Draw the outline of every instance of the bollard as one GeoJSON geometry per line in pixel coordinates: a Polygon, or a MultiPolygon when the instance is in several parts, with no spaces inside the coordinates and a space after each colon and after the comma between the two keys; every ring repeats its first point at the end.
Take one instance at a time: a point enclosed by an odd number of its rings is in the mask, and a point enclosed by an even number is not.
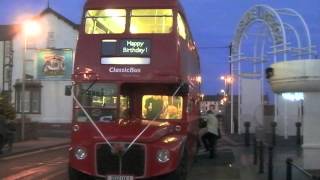
{"type": "Polygon", "coordinates": [[[254,152],[253,163],[255,165],[257,165],[257,157],[258,159],[257,154],[257,141],[255,137],[253,140],[253,154],[254,152]]]}
{"type": "Polygon", "coordinates": [[[259,172],[260,174],[264,173],[264,145],[262,141],[259,141],[259,172]]]}
{"type": "Polygon", "coordinates": [[[297,122],[295,123],[296,127],[296,139],[297,137],[296,141],[297,145],[301,145],[301,124],[302,126],[301,122],[297,122]]]}
{"type": "Polygon", "coordinates": [[[291,158],[288,158],[286,161],[286,180],[292,180],[292,165],[291,165],[293,161],[291,158]]]}
{"type": "Polygon", "coordinates": [[[269,147],[268,160],[268,180],[273,180],[273,147],[271,146],[269,147]]]}
{"type": "Polygon", "coordinates": [[[244,121],[245,131],[245,146],[249,146],[250,144],[250,122],[246,121],[245,123],[244,121]]]}
{"type": "Polygon", "coordinates": [[[272,145],[275,146],[276,144],[276,130],[277,122],[273,122],[275,121],[271,122],[272,132],[272,145]]]}

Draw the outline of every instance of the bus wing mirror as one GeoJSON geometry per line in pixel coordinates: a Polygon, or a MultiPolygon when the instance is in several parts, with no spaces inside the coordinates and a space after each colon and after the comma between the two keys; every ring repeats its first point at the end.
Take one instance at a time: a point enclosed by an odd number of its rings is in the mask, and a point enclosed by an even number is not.
{"type": "Polygon", "coordinates": [[[66,85],[65,88],[65,96],[71,96],[72,92],[71,94],[72,86],[70,85],[66,85]]]}

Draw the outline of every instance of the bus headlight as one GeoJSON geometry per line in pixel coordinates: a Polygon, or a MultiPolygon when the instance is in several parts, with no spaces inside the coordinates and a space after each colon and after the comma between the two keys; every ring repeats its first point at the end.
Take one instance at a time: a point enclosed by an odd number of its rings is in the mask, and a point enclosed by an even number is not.
{"type": "Polygon", "coordinates": [[[169,150],[165,149],[160,149],[162,150],[158,150],[157,153],[157,158],[158,162],[163,163],[164,163],[170,160],[170,154],[169,150]]]}
{"type": "Polygon", "coordinates": [[[81,160],[85,159],[87,157],[87,153],[86,149],[82,147],[79,147],[75,149],[74,154],[76,158],[76,159],[81,160]]]}

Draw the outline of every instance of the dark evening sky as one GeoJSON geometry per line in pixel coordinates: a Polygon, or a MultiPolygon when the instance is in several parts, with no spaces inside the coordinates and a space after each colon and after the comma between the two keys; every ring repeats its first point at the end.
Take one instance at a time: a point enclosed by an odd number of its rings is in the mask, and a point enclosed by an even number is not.
{"type": "MultiPolygon", "coordinates": [[[[320,41],[320,0],[181,0],[186,12],[192,32],[200,53],[203,82],[202,91],[206,94],[216,94],[224,85],[219,76],[227,74],[229,70],[228,61],[229,49],[224,47],[228,46],[232,40],[235,30],[242,15],[251,7],[258,4],[266,4],[276,9],[281,8],[292,8],[301,14],[305,19],[310,29],[312,41],[315,46],[317,51],[319,51],[320,41]]],[[[47,0],[0,0],[0,24],[11,24],[21,21],[21,16],[26,14],[35,15],[47,7],[47,0]]],[[[50,0],[50,7],[76,23],[80,22],[84,0],[50,0]]]]}

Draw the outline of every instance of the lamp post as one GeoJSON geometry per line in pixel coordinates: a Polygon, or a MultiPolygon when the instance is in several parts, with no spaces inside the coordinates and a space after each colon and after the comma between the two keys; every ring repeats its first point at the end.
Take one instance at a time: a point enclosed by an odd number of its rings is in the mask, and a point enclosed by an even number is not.
{"type": "Polygon", "coordinates": [[[21,98],[21,102],[20,100],[21,108],[21,140],[24,140],[25,138],[25,120],[26,116],[25,111],[25,85],[26,81],[25,72],[25,63],[27,55],[27,47],[28,39],[29,37],[33,37],[39,34],[40,32],[40,26],[37,21],[32,20],[28,20],[23,23],[22,29],[24,40],[24,48],[22,62],[22,79],[21,98]]]}
{"type": "MultiPolygon", "coordinates": [[[[225,108],[225,116],[226,120],[229,119],[227,116],[228,115],[229,103],[231,107],[232,105],[229,100],[230,94],[230,87],[233,81],[233,79],[231,75],[223,75],[225,76],[220,76],[220,79],[224,81],[224,88],[223,93],[221,89],[221,91],[224,95],[223,101],[222,101],[225,108]]],[[[232,133],[233,131],[233,129],[234,125],[232,121],[233,117],[232,119],[232,115],[230,112],[230,129],[232,133]]]]}

